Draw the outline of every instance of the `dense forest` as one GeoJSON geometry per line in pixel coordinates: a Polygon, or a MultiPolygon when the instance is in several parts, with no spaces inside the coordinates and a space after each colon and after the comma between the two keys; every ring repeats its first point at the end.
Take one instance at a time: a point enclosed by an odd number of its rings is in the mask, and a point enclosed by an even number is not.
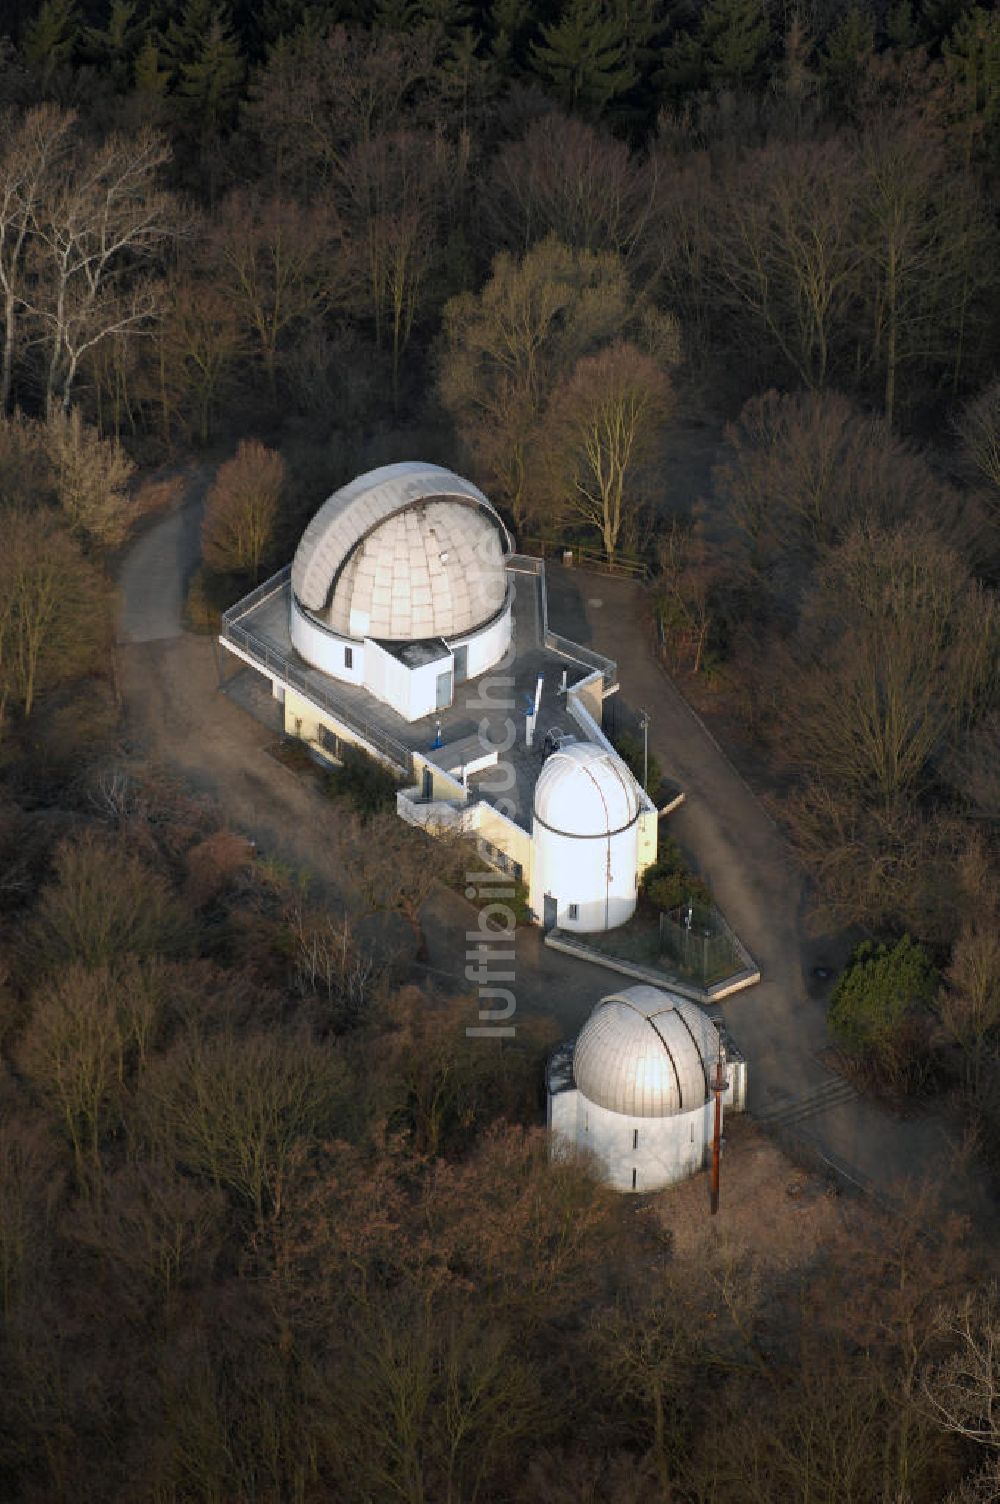
{"type": "Polygon", "coordinates": [[[332,783],[335,839],[357,901],[344,913],[250,843],[132,741],[116,675],[114,574],[132,531],[174,502],[192,464],[212,473],[189,617],[195,626],[284,561],[318,501],[363,468],[419,454],[472,475],[532,549],[570,544],[643,576],[649,629],[669,670],[745,766],[812,878],[817,908],[859,947],[834,992],[829,1024],[843,1070],[899,1110],[939,1109],[964,1131],[974,1172],[992,1186],[1000,1161],[1000,12],[958,0],[494,0],[187,0],[4,0],[0,72],[0,1496],[15,1501],[578,1504],[975,1504],[1000,1498],[1000,1307],[992,1233],[942,1210],[932,1186],[891,1206],[845,1195],[738,1123],[730,1146],[760,1199],[709,1230],[690,1186],[656,1199],[614,1197],[580,1163],[551,1163],[539,1116],[546,1024],[523,1025],[507,1047],[465,1037],[466,1009],[384,944],[394,923],[422,954],[421,905],[462,854],[427,854],[390,814],[370,768],[332,783]],[[710,475],[678,483],[691,436],[713,455],[710,475]]]}

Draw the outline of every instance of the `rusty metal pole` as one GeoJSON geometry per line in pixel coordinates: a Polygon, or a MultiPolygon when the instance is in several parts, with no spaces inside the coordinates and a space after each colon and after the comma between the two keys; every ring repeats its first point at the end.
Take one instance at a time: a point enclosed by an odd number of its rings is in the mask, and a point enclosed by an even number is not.
{"type": "Polygon", "coordinates": [[[710,1189],[710,1214],[714,1216],[718,1213],[719,1205],[722,1110],[722,1094],[728,1085],[724,1072],[724,1061],[722,1035],[720,1030],[719,1037],[719,1048],[712,1090],[714,1095],[714,1124],[710,1189]]]}
{"type": "Polygon", "coordinates": [[[714,1107],[714,1125],[712,1157],[710,1201],[710,1214],[716,1215],[719,1208],[721,1128],[721,1094],[719,1083],[720,1070],[717,1065],[715,1082],[713,1088],[715,1100],[714,1107]]]}

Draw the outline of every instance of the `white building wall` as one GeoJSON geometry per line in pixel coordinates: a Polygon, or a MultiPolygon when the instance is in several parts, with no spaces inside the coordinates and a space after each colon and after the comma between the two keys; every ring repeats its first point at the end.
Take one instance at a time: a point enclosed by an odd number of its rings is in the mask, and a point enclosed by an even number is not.
{"type": "Polygon", "coordinates": [[[365,684],[365,648],[361,642],[344,638],[320,625],[301,610],[293,596],[289,616],[289,627],[292,643],[303,658],[312,665],[336,679],[355,684],[365,684]],[[346,667],[345,651],[350,651],[352,659],[351,668],[346,667]]]}
{"type": "Polygon", "coordinates": [[[510,645],[512,630],[512,593],[510,589],[502,612],[485,628],[463,637],[448,639],[452,651],[462,646],[468,647],[466,679],[473,679],[485,672],[502,658],[510,645]]]}
{"type": "Polygon", "coordinates": [[[607,930],[627,922],[635,911],[637,896],[638,822],[611,836],[574,837],[557,834],[534,819],[532,828],[533,854],[530,899],[531,907],[539,922],[544,920],[546,894],[556,898],[558,926],[569,932],[593,932],[607,930]],[[571,917],[570,906],[576,904],[577,917],[571,917]]]}
{"type": "Polygon", "coordinates": [[[572,1144],[579,1151],[592,1155],[604,1181],[618,1191],[652,1192],[691,1177],[706,1167],[714,1125],[714,1103],[710,1101],[688,1112],[660,1118],[633,1118],[610,1111],[586,1099],[577,1089],[548,1095],[547,1120],[554,1137],[553,1149],[572,1144]]]}

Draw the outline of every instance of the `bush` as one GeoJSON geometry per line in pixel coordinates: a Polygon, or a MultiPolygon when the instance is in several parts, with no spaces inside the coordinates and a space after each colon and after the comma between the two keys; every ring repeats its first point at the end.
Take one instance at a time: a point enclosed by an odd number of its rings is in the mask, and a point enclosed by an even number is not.
{"type": "Polygon", "coordinates": [[[711,890],[704,881],[688,869],[676,844],[668,836],[660,839],[656,863],[647,869],[642,878],[642,892],[647,901],[660,911],[668,912],[690,901],[700,904],[710,905],[714,902],[711,890]]]}
{"type": "Polygon", "coordinates": [[[243,593],[241,587],[234,583],[231,576],[215,574],[202,565],[197,568],[190,580],[184,605],[185,626],[192,632],[215,636],[219,630],[221,611],[231,604],[243,593]]]}
{"type": "MultiPolygon", "coordinates": [[[[480,909],[493,902],[499,902],[510,908],[517,926],[529,923],[531,919],[528,885],[507,872],[502,883],[491,882],[475,888],[475,894],[470,900],[480,909]],[[500,899],[495,896],[496,888],[504,894],[500,899]]],[[[458,877],[455,883],[456,890],[467,893],[470,886],[478,882],[477,873],[490,873],[492,879],[496,875],[495,870],[483,861],[477,853],[473,851],[465,872],[458,877]]]]}
{"type": "MultiPolygon", "coordinates": [[[[623,733],[613,739],[613,743],[617,752],[632,773],[638,783],[643,786],[644,747],[641,737],[628,733],[623,733]]],[[[656,757],[652,754],[648,755],[646,781],[644,786],[647,793],[658,790],[663,780],[662,769],[656,757]]]]}
{"type": "Polygon", "coordinates": [[[924,949],[907,935],[893,946],[866,942],[859,946],[833,992],[828,1019],[831,1034],[853,1062],[895,1088],[911,1091],[925,1082],[929,1065],[928,1038],[929,1007],[937,992],[937,974],[924,949]]]}
{"type": "Polygon", "coordinates": [[[344,745],[341,755],[341,766],[328,775],[328,789],[333,798],[347,798],[355,810],[366,820],[383,809],[395,809],[395,798],[400,782],[388,768],[356,746],[344,745]]]}

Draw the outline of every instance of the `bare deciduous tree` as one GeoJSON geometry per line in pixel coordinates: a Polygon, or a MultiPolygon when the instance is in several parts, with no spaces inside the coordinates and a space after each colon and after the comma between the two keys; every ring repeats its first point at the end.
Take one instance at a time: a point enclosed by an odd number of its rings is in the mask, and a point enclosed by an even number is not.
{"type": "Polygon", "coordinates": [[[1000,924],[996,913],[986,913],[966,924],[954,947],[937,1005],[941,1025],[962,1051],[967,1085],[972,1094],[978,1093],[989,1043],[996,1041],[1000,1027],[1000,924]]]}
{"type": "Polygon", "coordinates": [[[400,364],[423,301],[429,273],[440,250],[443,202],[458,170],[456,156],[441,134],[402,131],[365,140],[353,148],[344,162],[341,183],[346,233],[351,246],[358,285],[363,291],[362,305],[373,319],[377,345],[390,350],[393,403],[398,406],[400,364]]]}
{"type": "Polygon", "coordinates": [[[113,547],[122,542],[129,529],[131,506],[129,487],[136,467],[115,438],[103,439],[95,429],[84,423],[79,408],[67,413],[60,410],[51,413],[45,427],[45,446],[52,472],[56,498],[71,531],[102,547],[113,547]]]}
{"type": "Polygon", "coordinates": [[[336,225],[330,213],[317,207],[303,209],[293,200],[277,197],[262,201],[238,191],[225,200],[212,232],[212,254],[218,261],[265,367],[271,390],[275,396],[279,348],[292,331],[301,331],[323,308],[335,301],[344,273],[338,254],[336,225]]]}
{"type": "Polygon", "coordinates": [[[845,337],[845,316],[855,293],[855,280],[861,259],[857,217],[856,172],[852,156],[839,141],[769,145],[737,158],[718,184],[714,213],[714,252],[709,273],[719,295],[731,309],[769,337],[798,379],[808,387],[820,388],[827,384],[838,345],[845,337]]]}
{"type": "Polygon", "coordinates": [[[573,116],[553,110],[531,124],[522,139],[503,147],[494,158],[483,192],[492,245],[506,246],[521,255],[550,235],[572,249],[616,254],[630,270],[636,262],[642,268],[648,258],[655,173],[640,167],[624,143],[573,116]]]}
{"type": "Polygon", "coordinates": [[[21,300],[40,329],[47,348],[46,409],[50,414],[58,402],[68,412],[79,365],[84,356],[107,337],[137,332],[147,326],[158,305],[152,282],[136,276],[136,262],[155,256],[177,233],[179,217],[175,203],[159,186],[160,173],[171,155],[164,138],[144,127],[132,140],[113,135],[96,149],[80,142],[55,187],[37,206],[32,222],[34,279],[30,295],[21,300]]]}
{"type": "Polygon", "coordinates": [[[335,1134],[345,1119],[348,1109],[344,1064],[333,1050],[292,1034],[271,1037],[260,1033],[238,1037],[229,1031],[207,1038],[193,1029],[168,1053],[152,1064],[140,1083],[139,1110],[147,1135],[158,1148],[230,1192],[251,1208],[259,1225],[280,1205],[283,1181],[297,1143],[335,1134]]]}
{"type": "Polygon", "coordinates": [[[4,514],[4,545],[0,552],[0,722],[8,700],[18,703],[26,717],[31,714],[38,691],[93,666],[107,640],[109,592],[103,577],[81,554],[73,540],[59,528],[50,512],[8,509],[4,514]]]}
{"type": "Polygon", "coordinates": [[[561,506],[599,534],[608,562],[613,562],[623,536],[639,505],[651,493],[649,466],[673,401],[669,379],[653,359],[625,341],[617,341],[597,354],[580,359],[571,377],[554,394],[546,414],[546,466],[557,511],[561,506]]]}
{"type": "Polygon", "coordinates": [[[285,466],[281,456],[257,440],[242,440],[234,458],[222,464],[207,495],[201,535],[203,558],[210,568],[223,572],[246,573],[256,579],[271,539],[285,483],[285,466]]]}
{"type": "Polygon", "coordinates": [[[54,189],[55,177],[66,154],[76,116],[49,103],[32,108],[18,123],[8,115],[0,124],[0,136],[5,144],[0,149],[0,289],[3,295],[4,340],[0,383],[0,415],[7,412],[11,393],[14,353],[17,345],[19,313],[27,290],[26,275],[35,219],[54,189]]]}
{"type": "Polygon", "coordinates": [[[527,478],[532,461],[531,447],[544,407],[557,381],[568,375],[579,358],[617,336],[628,319],[632,299],[623,267],[616,257],[571,251],[551,238],[534,247],[520,262],[505,253],[495,259],[490,279],[479,296],[462,295],[450,301],[444,309],[445,338],[438,387],[480,469],[488,475],[494,491],[510,506],[516,523],[522,526],[528,510],[527,478]]]}

